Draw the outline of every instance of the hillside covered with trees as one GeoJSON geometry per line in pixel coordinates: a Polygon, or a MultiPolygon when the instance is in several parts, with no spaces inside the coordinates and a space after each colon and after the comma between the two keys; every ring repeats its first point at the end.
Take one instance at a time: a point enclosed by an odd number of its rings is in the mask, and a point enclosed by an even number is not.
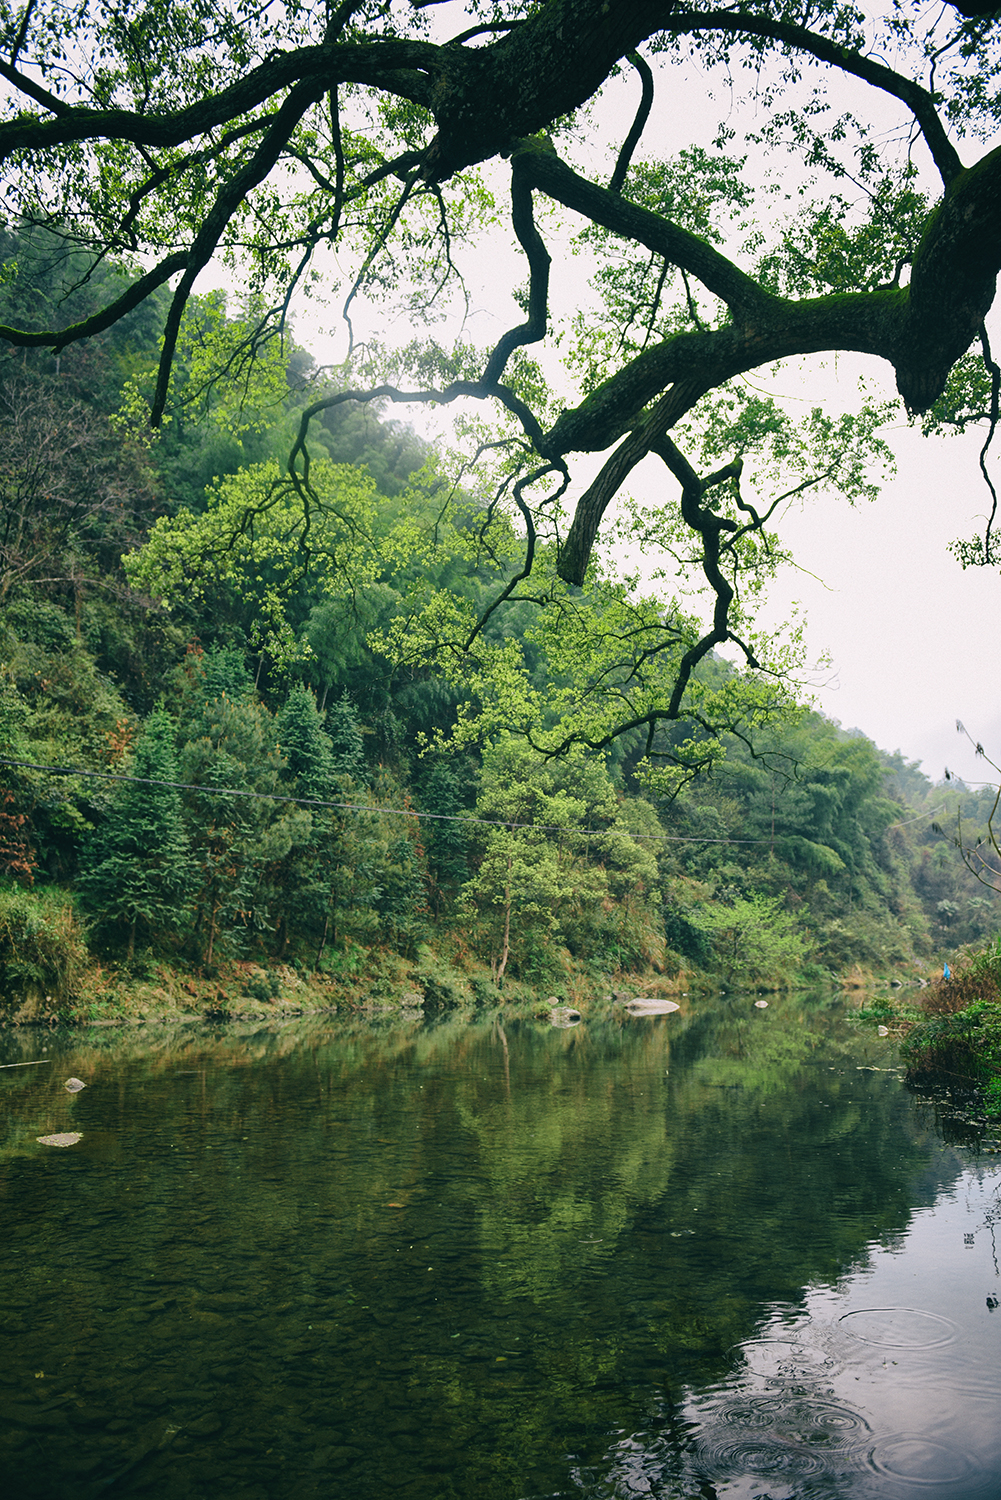
{"type": "MultiPolygon", "coordinates": [[[[748,694],[742,674],[719,656],[704,655],[693,674],[691,716],[660,726],[656,743],[642,724],[595,749],[565,727],[622,707],[621,679],[646,691],[635,650],[617,681],[612,648],[660,626],[667,604],[604,567],[557,607],[545,593],[490,610],[519,573],[525,536],[469,478],[456,488],[441,457],[371,405],[331,407],[313,444],[311,483],[324,498],[306,541],[283,461],[315,380],[308,355],[291,345],[242,386],[199,380],[199,338],[239,338],[240,326],[217,293],[189,303],[188,386],[172,422],[154,439],[133,417],[134,396],[155,369],[165,297],[61,355],[8,350],[0,362],[0,754],[0,984],[8,1014],[63,1014],[122,983],[185,975],[200,996],[221,977],[266,1003],[313,972],[355,995],[381,983],[438,994],[492,993],[499,984],[570,997],[643,979],[661,985],[813,982],[850,973],[914,976],[940,950],[985,938],[998,920],[994,894],[967,871],[950,836],[982,827],[990,801],[964,789],[933,787],[917,768],[800,705],[778,677],[748,694]],[[455,617],[482,623],[475,651],[456,653],[455,617]]],[[[58,304],[83,317],[95,291],[56,240],[40,232],[7,239],[3,321],[24,320],[34,305],[58,304]]]]}

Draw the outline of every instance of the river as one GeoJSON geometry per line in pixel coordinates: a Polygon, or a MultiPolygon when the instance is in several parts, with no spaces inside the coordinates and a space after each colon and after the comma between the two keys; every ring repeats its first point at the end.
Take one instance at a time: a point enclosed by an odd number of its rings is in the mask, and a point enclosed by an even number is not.
{"type": "Polygon", "coordinates": [[[0,1089],[3,1123],[0,1157],[0,1478],[17,1499],[296,1500],[543,1500],[715,1500],[988,1500],[1001,1492],[1001,1307],[995,1224],[1001,1217],[1001,1156],[944,1142],[931,1107],[904,1089],[894,1042],[852,1024],[854,1001],[823,995],[691,997],[676,1015],[634,1017],[614,1008],[566,1028],[535,1020],[381,1011],[263,1026],[233,1024],[0,1032],[1,1064],[0,1089]]]}

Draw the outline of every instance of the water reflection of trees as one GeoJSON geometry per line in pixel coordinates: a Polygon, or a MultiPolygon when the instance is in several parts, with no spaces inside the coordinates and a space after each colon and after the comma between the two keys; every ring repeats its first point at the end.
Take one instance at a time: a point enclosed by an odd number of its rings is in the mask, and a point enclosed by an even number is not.
{"type": "Polygon", "coordinates": [[[971,1149],[977,1153],[984,1151],[997,1152],[1001,1127],[997,1120],[988,1120],[984,1115],[982,1090],[972,1079],[931,1071],[908,1077],[905,1085],[914,1096],[917,1116],[931,1128],[946,1145],[971,1149]]]}
{"type": "MultiPolygon", "coordinates": [[[[716,1379],[770,1302],[797,1303],[807,1285],[833,1281],[906,1224],[915,1200],[953,1167],[893,1076],[865,1070],[874,1041],[844,1027],[838,1007],[789,996],[758,1012],[743,997],[727,997],[670,1017],[630,1019],[615,1011],[568,1031],[504,1018],[313,1017],[294,1025],[131,1030],[55,1039],[59,1079],[73,1072],[90,1085],[73,1105],[88,1169],[50,1177],[46,1213],[55,1233],[106,1213],[110,1179],[127,1210],[127,1225],[107,1221],[104,1240],[58,1252],[59,1306],[42,1301],[39,1328],[58,1317],[67,1356],[85,1367],[133,1336],[116,1320],[124,1284],[167,1286],[173,1303],[150,1315],[162,1341],[191,1336],[192,1319],[211,1343],[236,1300],[249,1369],[287,1359],[305,1389],[314,1379],[358,1447],[378,1450],[385,1404],[405,1398],[416,1419],[463,1470],[462,1494],[510,1495],[525,1452],[576,1453],[585,1467],[607,1454],[609,1429],[634,1430],[652,1400],[668,1409],[686,1382],[716,1379]],[[492,1467],[478,1444],[492,1422],[503,1427],[503,1454],[492,1467]],[[360,1408],[350,1393],[362,1369],[372,1388],[360,1408]]],[[[0,1165],[0,1190],[15,1207],[39,1168],[24,1139],[60,1126],[51,1081],[19,1084],[10,1117],[21,1134],[20,1154],[0,1165]]],[[[281,1419],[281,1401],[266,1411],[236,1381],[233,1398],[262,1432],[281,1419]]]]}

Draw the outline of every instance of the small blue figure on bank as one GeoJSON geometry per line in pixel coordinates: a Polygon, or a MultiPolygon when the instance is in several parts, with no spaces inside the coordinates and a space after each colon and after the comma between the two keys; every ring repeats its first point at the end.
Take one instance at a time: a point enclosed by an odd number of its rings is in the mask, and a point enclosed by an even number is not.
{"type": "Polygon", "coordinates": [[[951,978],[951,972],[948,963],[945,963],[943,969],[943,978],[947,980],[951,978]]]}

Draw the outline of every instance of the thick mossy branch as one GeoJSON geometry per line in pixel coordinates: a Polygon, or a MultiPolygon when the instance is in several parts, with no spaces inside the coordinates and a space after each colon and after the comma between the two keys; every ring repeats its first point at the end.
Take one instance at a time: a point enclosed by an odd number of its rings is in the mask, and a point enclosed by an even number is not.
{"type": "MultiPolygon", "coordinates": [[[[466,47],[458,39],[443,46],[405,37],[342,35],[343,23],[333,26],[322,43],[275,53],[228,86],[177,110],[152,112],[69,103],[8,62],[2,74],[13,88],[52,114],[47,120],[26,113],[0,125],[0,162],[15,150],[38,151],[89,140],[111,139],[156,149],[175,147],[246,115],[298,83],[318,79],[326,90],[342,82],[378,88],[431,111],[439,125],[424,167],[428,179],[441,182],[463,168],[507,151],[513,142],[576,110],[598,90],[615,64],[658,33],[714,29],[736,37],[752,33],[807,52],[900,98],[913,111],[945,176],[951,147],[937,138],[932,97],[918,84],[805,28],[736,11],[688,12],[671,0],[548,0],[486,47],[466,47]]],[[[972,0],[954,7],[969,16],[972,0]]],[[[462,36],[468,40],[485,30],[478,26],[462,36]]]]}
{"type": "Polygon", "coordinates": [[[651,68],[638,53],[630,53],[629,60],[641,77],[641,98],[636,115],[620,151],[609,185],[609,191],[620,193],[623,189],[632,157],[649,117],[654,98],[654,78],[651,68]]]}
{"type": "Polygon", "coordinates": [[[525,153],[524,170],[534,186],[558,203],[628,241],[638,244],[691,273],[738,317],[767,316],[768,306],[774,299],[749,276],[705,240],[660,215],[631,202],[618,191],[595,184],[582,177],[552,152],[525,153]]]}
{"type": "Polygon", "coordinates": [[[549,0],[500,41],[480,49],[448,48],[435,83],[431,105],[438,127],[424,168],[428,177],[441,182],[468,165],[508,152],[515,141],[548,127],[554,120],[572,113],[596,92],[617,62],[656,32],[675,7],[671,0],[549,0]]]}
{"type": "Polygon", "coordinates": [[[613,232],[655,251],[698,278],[730,307],[734,322],[719,329],[677,335],[642,353],[603,383],[577,408],[564,412],[546,438],[546,455],[601,450],[628,433],[579,502],[561,557],[562,576],[577,583],[583,578],[602,516],[629,473],[653,448],[654,440],[684,416],[707,393],[737,375],[779,359],[831,349],[847,349],[883,357],[895,367],[900,393],[911,412],[926,411],[941,393],[950,369],[972,342],[993,299],[1001,246],[1001,147],[973,168],[954,176],[917,249],[910,286],[794,300],[771,295],[702,239],[580,177],[552,154],[531,156],[529,169],[540,190],[613,232]]]}
{"type": "Polygon", "coordinates": [[[50,348],[57,352],[71,344],[91,337],[108,329],[140,305],[173,275],[187,266],[188,252],[177,252],[166,257],[148,273],[131,284],[123,294],[105,307],[86,319],[60,330],[33,331],[0,326],[0,338],[18,347],[50,348]]]}
{"type": "Polygon", "coordinates": [[[581,584],[586,573],[592,550],[604,513],[633,468],[651,451],[662,435],[693,407],[708,388],[695,381],[677,383],[654,406],[646,418],[607,460],[599,474],[578,501],[573,521],[560,551],[559,575],[570,583],[581,584]]]}
{"type": "MultiPolygon", "coordinates": [[[[272,57],[229,86],[175,111],[155,112],[65,104],[48,120],[27,113],[0,124],[0,164],[16,151],[40,152],[87,141],[109,140],[155,149],[173,149],[241,118],[300,83],[315,83],[322,94],[336,82],[355,83],[381,88],[426,108],[430,105],[431,87],[429,77],[442,50],[429,43],[399,39],[298,48],[272,57]]],[[[32,97],[29,80],[17,73],[16,88],[32,97]]]]}
{"type": "Polygon", "coordinates": [[[926,412],[944,389],[950,369],[975,340],[994,299],[1001,260],[1001,146],[953,180],[928,223],[914,257],[899,348],[894,352],[898,388],[911,412],[926,412]]]}
{"type": "Polygon", "coordinates": [[[482,381],[486,387],[492,387],[500,378],[512,353],[517,348],[544,339],[547,329],[549,289],[550,256],[534,222],[531,177],[525,162],[533,158],[534,153],[515,153],[512,163],[512,225],[529,262],[530,282],[527,320],[504,334],[496,346],[485,368],[482,381]]]}

